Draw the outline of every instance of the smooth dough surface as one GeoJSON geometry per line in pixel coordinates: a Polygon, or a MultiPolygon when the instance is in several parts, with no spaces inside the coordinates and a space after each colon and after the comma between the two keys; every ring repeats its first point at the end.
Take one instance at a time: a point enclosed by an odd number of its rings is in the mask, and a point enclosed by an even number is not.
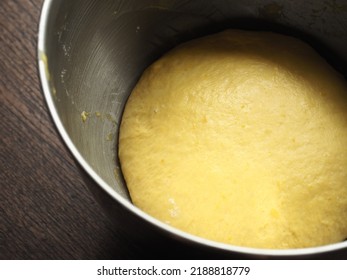
{"type": "Polygon", "coordinates": [[[300,248],[340,242],[347,237],[347,85],[345,79],[332,68],[308,45],[297,39],[273,33],[228,30],[223,32],[191,41],[172,50],[157,61],[145,71],[128,100],[122,120],[119,139],[119,155],[123,172],[133,203],[154,217],[182,230],[207,239],[242,246],[261,248],[300,248]]]}

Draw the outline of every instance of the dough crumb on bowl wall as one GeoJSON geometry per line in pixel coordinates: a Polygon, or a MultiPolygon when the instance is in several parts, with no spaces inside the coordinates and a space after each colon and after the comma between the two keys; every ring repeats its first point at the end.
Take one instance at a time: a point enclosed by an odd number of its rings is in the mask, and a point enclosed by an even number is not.
{"type": "Polygon", "coordinates": [[[227,30],[220,33],[190,41],[168,52],[146,70],[128,99],[122,119],[119,138],[119,155],[122,169],[133,203],[151,215],[168,224],[198,236],[225,243],[253,248],[286,249],[314,247],[343,241],[347,235],[347,150],[347,81],[307,44],[295,38],[269,32],[256,32],[237,30],[227,30]]]}

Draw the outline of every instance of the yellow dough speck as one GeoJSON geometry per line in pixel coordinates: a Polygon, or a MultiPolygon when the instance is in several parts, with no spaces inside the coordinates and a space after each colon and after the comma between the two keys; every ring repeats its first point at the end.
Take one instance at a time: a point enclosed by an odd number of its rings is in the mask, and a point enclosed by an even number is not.
{"type": "Polygon", "coordinates": [[[334,70],[310,47],[298,39],[273,33],[229,30],[191,41],[172,50],[157,61],[146,70],[133,91],[126,105],[121,125],[119,139],[119,155],[123,172],[133,203],[147,213],[173,226],[195,235],[221,242],[256,248],[300,248],[340,242],[347,236],[347,84],[343,77],[334,70]]]}

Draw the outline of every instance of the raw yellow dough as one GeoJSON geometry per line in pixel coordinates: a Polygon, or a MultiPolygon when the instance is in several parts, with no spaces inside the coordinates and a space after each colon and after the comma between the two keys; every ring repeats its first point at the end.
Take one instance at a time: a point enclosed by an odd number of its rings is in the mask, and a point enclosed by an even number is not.
{"type": "Polygon", "coordinates": [[[119,155],[123,172],[133,203],[154,217],[182,230],[201,237],[225,243],[258,248],[301,248],[339,242],[347,238],[347,84],[343,77],[330,67],[311,47],[297,39],[273,33],[228,30],[221,33],[191,41],[176,48],[165,55],[146,70],[128,100],[121,124],[119,142],[119,155]]]}

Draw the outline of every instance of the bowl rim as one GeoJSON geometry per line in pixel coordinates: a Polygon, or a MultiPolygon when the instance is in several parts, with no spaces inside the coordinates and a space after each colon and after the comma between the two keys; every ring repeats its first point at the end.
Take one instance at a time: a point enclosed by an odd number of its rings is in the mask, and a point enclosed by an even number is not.
{"type": "Polygon", "coordinates": [[[220,250],[228,253],[238,253],[262,257],[299,257],[332,252],[338,250],[347,248],[347,240],[337,243],[314,247],[293,249],[268,249],[245,247],[228,244],[210,240],[187,233],[158,220],[138,208],[119,194],[97,174],[84,158],[73,143],[62,122],[54,103],[54,94],[50,84],[50,78],[46,54],[47,47],[46,47],[48,20],[51,14],[53,0],[44,0],[41,11],[39,22],[37,45],[37,59],[38,71],[42,92],[50,115],[57,130],[65,145],[78,163],[82,168],[92,179],[98,186],[116,201],[129,211],[158,229],[167,233],[167,235],[173,235],[189,242],[206,247],[220,250]]]}

